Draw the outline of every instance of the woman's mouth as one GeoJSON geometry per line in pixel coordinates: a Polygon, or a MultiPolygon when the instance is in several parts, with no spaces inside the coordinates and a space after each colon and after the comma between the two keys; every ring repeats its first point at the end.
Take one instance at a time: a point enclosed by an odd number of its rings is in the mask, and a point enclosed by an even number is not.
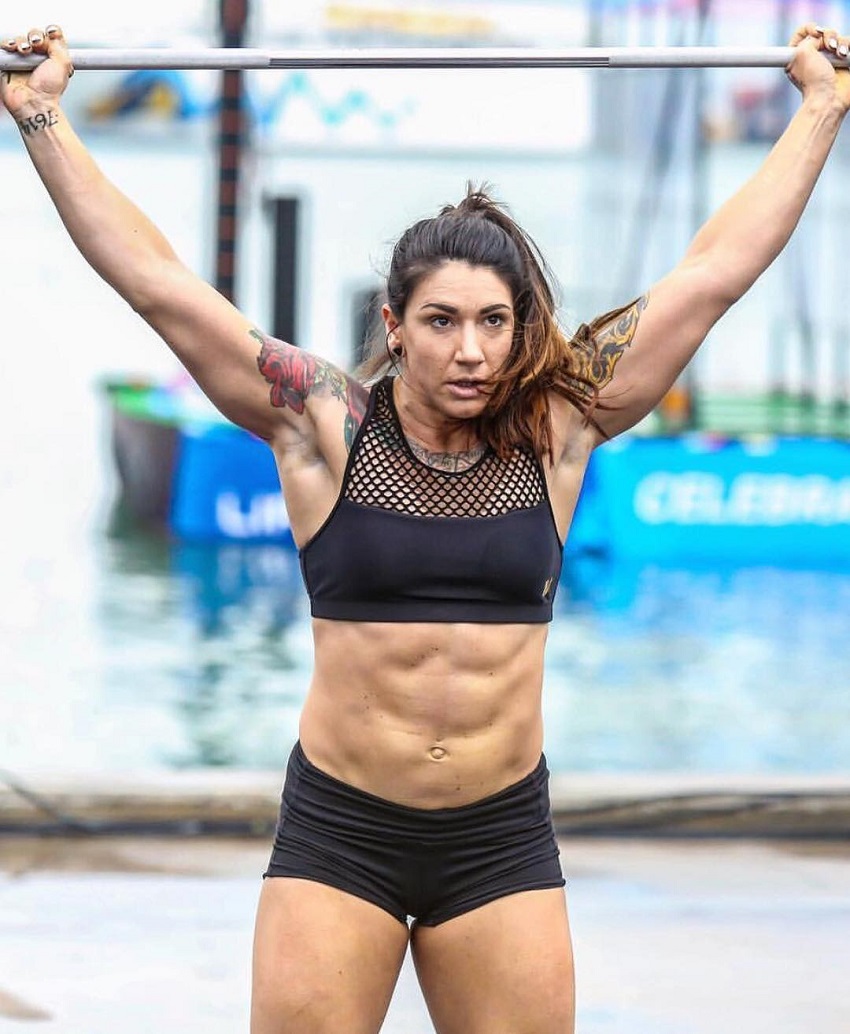
{"type": "Polygon", "coordinates": [[[480,395],[482,387],[482,382],[478,380],[466,379],[461,379],[449,382],[448,386],[451,393],[456,397],[466,399],[475,398],[480,395]]]}

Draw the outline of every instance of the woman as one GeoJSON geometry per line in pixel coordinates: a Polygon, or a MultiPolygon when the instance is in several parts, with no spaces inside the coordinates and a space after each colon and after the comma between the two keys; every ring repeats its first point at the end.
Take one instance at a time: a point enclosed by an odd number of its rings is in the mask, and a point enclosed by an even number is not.
{"type": "Polygon", "coordinates": [[[392,370],[370,387],[318,358],[260,334],[239,312],[180,263],[161,234],[99,171],[63,116],[59,102],[72,70],[61,30],[56,26],[5,42],[6,51],[48,55],[35,72],[3,75],[0,96],[21,129],[25,145],[70,234],[86,259],[162,336],[224,414],[267,440],[275,455],[313,611],[315,670],[287,773],[280,821],[256,917],[252,1034],[378,1031],[409,943],[434,1025],[441,1034],[566,1034],[574,1025],[572,953],[562,879],[549,811],[540,704],[544,647],[565,539],[589,455],[598,443],[634,425],[663,397],[719,317],[746,291],[784,246],[797,223],[850,104],[850,71],[835,71],[825,52],[847,57],[848,38],[808,23],[795,33],[789,75],[802,92],[802,104],[760,170],[700,231],[680,264],[643,298],[594,321],[569,342],[558,332],[545,268],[525,234],[487,196],[472,192],[461,204],[409,229],[395,247],[383,314],[386,353],[367,364],[372,376],[392,370]]]}

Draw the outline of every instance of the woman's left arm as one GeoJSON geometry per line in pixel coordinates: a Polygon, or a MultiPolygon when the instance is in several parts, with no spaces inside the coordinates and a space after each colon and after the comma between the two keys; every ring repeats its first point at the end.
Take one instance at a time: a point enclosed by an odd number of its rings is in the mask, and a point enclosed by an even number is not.
{"type": "Polygon", "coordinates": [[[786,73],[802,93],[802,104],[756,174],[712,216],[698,232],[680,263],[642,298],[610,324],[595,327],[595,352],[606,355],[606,362],[595,367],[606,372],[600,384],[600,400],[611,406],[594,411],[594,419],[608,438],[630,428],[655,407],[688,363],[716,321],[744,294],[784,248],[795,229],[833,145],[850,104],[850,70],[836,70],[823,51],[845,58],[850,50],[850,38],[808,23],[797,30],[790,43],[798,49],[786,73]]]}

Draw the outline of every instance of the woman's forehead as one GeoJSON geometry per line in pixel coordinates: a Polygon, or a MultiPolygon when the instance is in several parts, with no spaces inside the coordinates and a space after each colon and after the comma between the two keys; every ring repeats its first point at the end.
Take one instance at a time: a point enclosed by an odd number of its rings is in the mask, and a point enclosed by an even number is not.
{"type": "Polygon", "coordinates": [[[426,298],[447,300],[451,297],[470,299],[488,299],[482,304],[493,304],[499,302],[511,305],[512,299],[510,287],[492,268],[485,266],[474,266],[464,261],[448,260],[420,280],[413,293],[422,304],[426,298]]]}

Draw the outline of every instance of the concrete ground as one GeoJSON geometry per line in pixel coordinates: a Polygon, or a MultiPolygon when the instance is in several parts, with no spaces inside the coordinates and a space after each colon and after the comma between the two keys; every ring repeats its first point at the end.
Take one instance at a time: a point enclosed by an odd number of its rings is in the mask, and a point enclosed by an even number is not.
{"type": "MultiPolygon", "coordinates": [[[[577,955],[578,1034],[846,1034],[850,1029],[850,843],[576,838],[561,841],[577,955]]],[[[0,1033],[37,1029],[49,1034],[175,1034],[190,1031],[224,1034],[246,1031],[251,931],[260,875],[268,853],[267,840],[101,838],[68,840],[0,838],[0,1033]]],[[[383,1034],[430,1034],[431,1026],[410,965],[405,965],[383,1034]]]]}

